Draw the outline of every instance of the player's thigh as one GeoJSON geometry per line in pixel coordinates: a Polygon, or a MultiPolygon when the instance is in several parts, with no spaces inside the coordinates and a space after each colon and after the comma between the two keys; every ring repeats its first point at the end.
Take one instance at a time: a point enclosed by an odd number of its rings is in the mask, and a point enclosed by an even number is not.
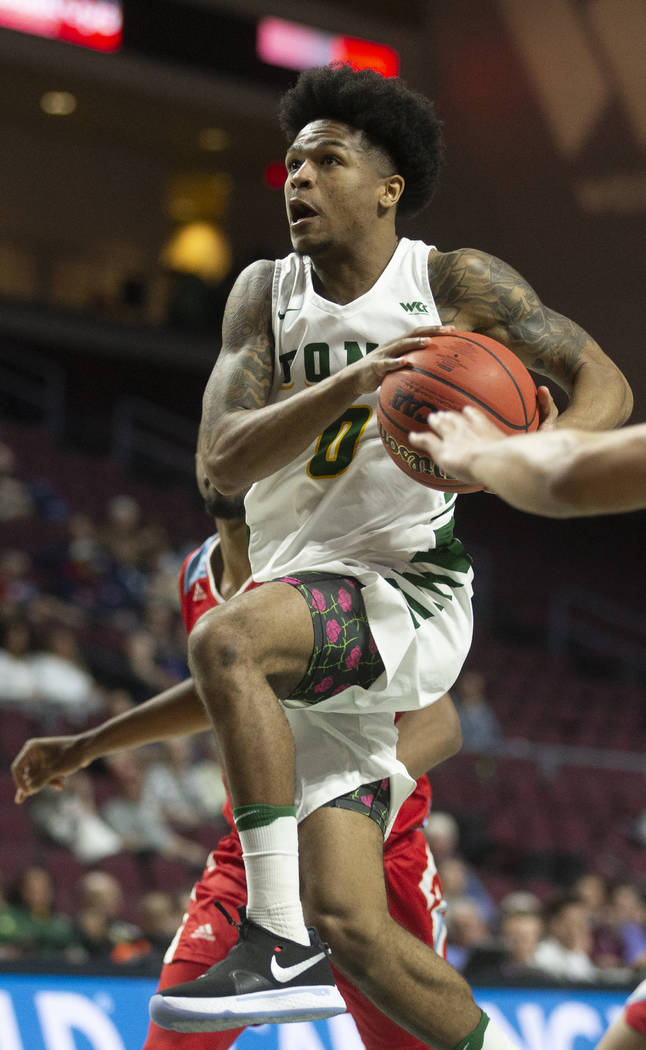
{"type": "Polygon", "coordinates": [[[383,865],[383,834],[378,824],[363,814],[345,809],[325,806],[316,810],[299,825],[299,844],[302,884],[301,889],[307,920],[320,925],[328,932],[339,925],[348,931],[359,926],[370,937],[388,915],[383,865]]]}
{"type": "Polygon", "coordinates": [[[299,682],[308,668],[314,645],[314,632],[310,610],[306,601],[296,588],[282,582],[271,582],[240,595],[207,612],[198,620],[189,637],[189,662],[197,676],[211,668],[223,673],[237,672],[241,667],[253,667],[266,676],[280,695],[287,695],[299,682]]]}
{"type": "MultiPolygon", "coordinates": [[[[164,1029],[150,1022],[146,1040],[142,1050],[228,1050],[244,1029],[217,1032],[189,1033],[181,1033],[164,1029]]],[[[158,986],[158,991],[176,984],[187,982],[195,979],[205,972],[205,963],[186,960],[177,960],[163,966],[158,986]]]]}

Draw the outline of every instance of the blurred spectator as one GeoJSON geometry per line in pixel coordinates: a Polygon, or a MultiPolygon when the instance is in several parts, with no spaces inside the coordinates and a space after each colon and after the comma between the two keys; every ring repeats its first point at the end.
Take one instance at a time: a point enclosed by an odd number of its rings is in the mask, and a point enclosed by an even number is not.
{"type": "Polygon", "coordinates": [[[28,714],[34,710],[38,696],[36,685],[30,661],[32,649],[32,633],[27,621],[20,619],[12,619],[4,625],[2,643],[0,650],[0,702],[8,702],[21,708],[28,714]]]}
{"type": "Polygon", "coordinates": [[[96,525],[89,515],[82,513],[73,513],[67,523],[67,536],[60,544],[46,552],[44,560],[54,578],[57,593],[61,598],[71,601],[90,610],[100,595],[101,581],[107,567],[107,559],[99,541],[96,525]]]}
{"type": "Polygon", "coordinates": [[[60,791],[45,788],[34,800],[31,810],[35,825],[46,835],[59,845],[68,848],[81,864],[92,864],[122,851],[125,847],[121,837],[97,812],[92,779],[87,773],[79,772],[66,780],[65,787],[60,791]]]}
{"type": "Polygon", "coordinates": [[[623,882],[612,887],[609,897],[611,921],[617,932],[621,948],[621,963],[631,966],[642,968],[646,966],[646,904],[642,894],[636,885],[630,882],[623,882]]]}
{"type": "Polygon", "coordinates": [[[121,950],[121,946],[136,943],[142,935],[138,927],[121,919],[120,915],[123,908],[123,894],[120,884],[112,875],[101,871],[91,871],[81,878],[78,887],[78,906],[75,917],[75,944],[66,951],[66,959],[71,962],[82,964],[92,961],[104,962],[115,961],[114,955],[121,950]]]}
{"type": "Polygon", "coordinates": [[[16,924],[15,931],[16,943],[22,945],[23,955],[43,957],[56,955],[74,943],[75,935],[74,927],[70,917],[57,912],[55,905],[55,891],[51,875],[46,868],[36,865],[32,865],[25,869],[14,885],[8,897],[11,912],[16,924]]]}
{"type": "Polygon", "coordinates": [[[28,659],[37,693],[44,702],[43,715],[62,716],[74,724],[82,724],[101,709],[103,700],[97,684],[83,662],[76,635],[69,628],[58,627],[50,630],[45,640],[43,649],[31,654],[28,659]]]}
{"type": "Polygon", "coordinates": [[[492,942],[492,934],[476,903],[468,897],[459,897],[452,900],[447,900],[446,920],[447,924],[447,960],[459,971],[464,970],[475,950],[490,946],[492,942]]]}
{"type": "Polygon", "coordinates": [[[591,960],[592,936],[587,921],[586,905],[575,896],[567,895],[554,899],[546,905],[545,912],[547,935],[539,944],[535,953],[535,962],[538,967],[557,979],[577,981],[594,981],[601,973],[591,960]]]}
{"type": "Polygon", "coordinates": [[[532,892],[527,890],[514,890],[507,893],[499,902],[499,910],[501,917],[510,914],[526,914],[535,915],[541,917],[542,913],[542,906],[540,898],[532,892]]]}
{"type": "Polygon", "coordinates": [[[176,591],[174,592],[172,602],[155,599],[147,601],[143,609],[143,620],[146,631],[154,637],[156,645],[155,654],[155,662],[160,669],[172,676],[175,681],[185,678],[188,673],[186,658],[186,636],[177,605],[176,591]]]}
{"type": "Polygon", "coordinates": [[[462,751],[481,753],[495,750],[502,738],[502,732],[497,718],[486,697],[485,677],[480,671],[469,669],[462,672],[452,692],[460,719],[463,739],[462,751]]]}
{"type": "Polygon", "coordinates": [[[117,494],[109,500],[106,507],[106,517],[101,529],[101,537],[103,545],[116,561],[121,560],[125,549],[134,550],[137,556],[139,552],[139,536],[142,525],[142,517],[141,508],[138,502],[134,497],[123,494],[117,494]]]}
{"type": "Polygon", "coordinates": [[[586,872],[573,884],[572,891],[585,905],[587,913],[587,919],[592,935],[591,957],[596,966],[605,969],[620,966],[623,962],[623,948],[620,936],[612,920],[608,886],[604,878],[595,872],[586,872]]]}
{"type": "Polygon", "coordinates": [[[166,951],[182,919],[182,915],[172,895],[159,891],[152,891],[143,895],[139,903],[139,911],[141,935],[136,941],[119,945],[112,954],[112,960],[121,963],[133,963],[145,959],[156,967],[161,965],[166,951]]]}
{"type": "Polygon", "coordinates": [[[109,925],[106,917],[102,911],[94,907],[84,906],[77,910],[74,921],[74,943],[68,947],[65,953],[66,962],[82,965],[90,961],[109,962],[114,947],[109,935],[109,925]]]}
{"type": "Polygon", "coordinates": [[[7,548],[0,556],[0,601],[2,608],[2,615],[5,620],[17,615],[23,609],[27,608],[40,594],[40,589],[36,581],[32,559],[26,552],[13,548],[7,548]]]}
{"type": "Polygon", "coordinates": [[[163,691],[178,682],[183,676],[168,670],[164,667],[160,652],[161,647],[156,637],[149,630],[141,629],[130,633],[125,642],[125,649],[129,671],[132,678],[133,688],[141,700],[155,693],[163,691]]]}
{"type": "Polygon", "coordinates": [[[445,812],[437,811],[430,814],[424,829],[427,841],[435,859],[442,882],[444,895],[448,901],[451,897],[469,897],[477,906],[484,921],[488,923],[493,922],[496,916],[496,909],[494,901],[472,866],[459,854],[459,826],[454,817],[445,812]]]}
{"type": "Polygon", "coordinates": [[[197,748],[198,752],[191,762],[187,777],[192,798],[194,798],[200,814],[201,820],[209,822],[221,818],[226,796],[226,792],[223,779],[223,770],[220,760],[216,738],[213,733],[205,733],[193,738],[193,746],[197,748]]]}
{"type": "Polygon", "coordinates": [[[16,475],[17,469],[16,457],[12,449],[5,442],[0,442],[0,522],[6,522],[31,517],[34,512],[34,504],[29,486],[16,475]]]}
{"type": "Polygon", "coordinates": [[[158,808],[150,805],[144,797],[144,772],[139,761],[128,753],[121,753],[109,757],[108,765],[117,781],[117,792],[103,805],[102,814],[111,826],[121,837],[127,849],[138,854],[160,853],[164,858],[179,860],[196,869],[201,869],[204,862],[204,850],[199,844],[176,833],[158,808]]]}
{"type": "Polygon", "coordinates": [[[192,761],[194,742],[192,738],[182,737],[170,740],[161,745],[159,758],[151,763],[145,773],[144,788],[144,797],[146,804],[159,808],[169,822],[191,828],[219,815],[226,796],[222,780],[222,770],[216,763],[204,761],[198,764],[192,761]]]}
{"type": "Polygon", "coordinates": [[[0,960],[14,959],[20,957],[23,952],[23,947],[19,940],[18,921],[13,909],[8,902],[4,891],[4,887],[0,887],[0,960]]]}
{"type": "Polygon", "coordinates": [[[83,909],[92,909],[102,914],[106,921],[108,938],[113,946],[124,941],[130,941],[140,938],[141,932],[137,926],[123,918],[124,904],[124,894],[120,883],[111,873],[95,870],[86,873],[79,881],[78,887],[79,907],[83,909]]]}
{"type": "Polygon", "coordinates": [[[527,911],[508,911],[501,916],[500,935],[504,955],[500,968],[500,976],[507,978],[530,977],[537,968],[536,953],[543,934],[543,921],[539,914],[527,911]]]}

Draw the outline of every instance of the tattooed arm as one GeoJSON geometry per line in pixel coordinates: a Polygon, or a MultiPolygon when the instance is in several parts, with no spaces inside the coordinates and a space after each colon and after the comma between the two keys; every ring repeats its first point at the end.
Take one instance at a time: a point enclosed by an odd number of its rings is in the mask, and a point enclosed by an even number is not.
{"type": "Polygon", "coordinates": [[[413,333],[381,346],[360,361],[281,402],[268,404],[273,382],[274,342],[271,319],[271,297],[274,263],[260,260],[247,268],[237,280],[227,302],[223,323],[222,348],[205,390],[198,443],[199,462],[204,466],[203,484],[212,486],[225,495],[241,492],[252,483],[277,471],[310,445],[340,413],[364,392],[376,390],[385,374],[401,366],[398,358],[408,350],[419,348],[438,328],[417,329],[413,333]]]}
{"type": "Polygon", "coordinates": [[[558,418],[556,424],[590,430],[617,427],[627,420],[632,409],[632,396],[627,382],[622,373],[583,329],[562,315],[544,306],[530,285],[511,267],[495,257],[473,249],[464,249],[448,253],[431,252],[429,256],[429,279],[442,321],[456,325],[458,329],[483,333],[499,341],[516,353],[528,368],[555,381],[569,396],[569,405],[558,418]]]}

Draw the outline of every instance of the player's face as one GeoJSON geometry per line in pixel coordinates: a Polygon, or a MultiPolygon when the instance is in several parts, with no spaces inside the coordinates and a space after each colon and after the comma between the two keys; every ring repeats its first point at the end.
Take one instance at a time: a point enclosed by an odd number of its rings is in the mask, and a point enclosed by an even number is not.
{"type": "Polygon", "coordinates": [[[385,169],[384,158],[378,151],[370,148],[363,134],[343,123],[330,120],[315,120],[300,131],[286,154],[287,179],[285,185],[286,206],[292,244],[295,251],[316,256],[330,249],[342,248],[346,245],[356,247],[357,241],[372,228],[379,206],[379,200],[389,173],[385,169]]]}

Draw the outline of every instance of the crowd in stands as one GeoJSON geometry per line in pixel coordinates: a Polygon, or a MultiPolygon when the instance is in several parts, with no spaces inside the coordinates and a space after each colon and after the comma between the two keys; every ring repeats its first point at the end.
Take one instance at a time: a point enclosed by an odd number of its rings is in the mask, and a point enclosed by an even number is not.
{"type": "MultiPolygon", "coordinates": [[[[8,765],[27,736],[75,731],[134,705],[186,677],[185,639],[176,596],[177,575],[184,556],[208,534],[210,523],[186,492],[184,515],[169,522],[160,517],[149,491],[116,474],[122,486],[88,497],[40,475],[34,465],[21,465],[15,438],[0,443],[0,738],[4,761],[0,806],[5,832],[0,849],[0,962],[57,956],[72,964],[147,964],[156,969],[183,913],[187,894],[224,826],[220,814],[225,795],[212,733],[112,756],[69,778],[62,790],[47,789],[22,807],[15,807],[8,765]]],[[[526,772],[510,786],[500,745],[516,728],[508,727],[494,687],[488,696],[488,675],[471,663],[456,686],[455,698],[462,722],[465,754],[434,773],[435,808],[425,828],[445,889],[449,960],[472,981],[562,980],[631,982],[646,962],[646,872],[596,862],[593,839],[588,850],[573,842],[567,863],[537,870],[517,862],[523,846],[531,854],[534,813],[515,825],[514,864],[496,836],[496,813],[505,810],[506,790],[522,805],[534,805],[526,772]]],[[[622,823],[590,787],[590,799],[600,805],[583,816],[588,823],[609,821],[608,834],[643,843],[646,825],[639,798],[622,823]]],[[[533,791],[548,811],[551,786],[537,766],[527,763],[533,791]]]]}

